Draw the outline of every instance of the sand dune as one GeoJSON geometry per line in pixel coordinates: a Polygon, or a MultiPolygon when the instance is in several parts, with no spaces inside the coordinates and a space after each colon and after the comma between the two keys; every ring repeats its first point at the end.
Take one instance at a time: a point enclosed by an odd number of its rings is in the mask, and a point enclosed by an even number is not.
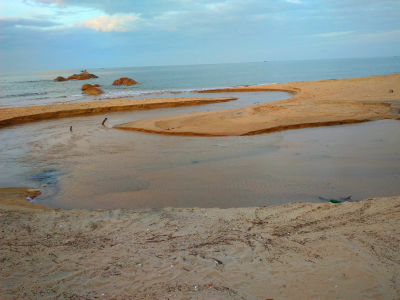
{"type": "MultiPolygon", "coordinates": [[[[366,199],[358,203],[322,204],[296,203],[276,206],[226,209],[159,209],[130,211],[126,210],[68,211],[48,209],[33,210],[9,205],[0,207],[2,225],[0,254],[2,262],[0,273],[0,293],[3,299],[398,299],[400,295],[400,197],[366,199]]],[[[20,201],[25,201],[23,189],[16,189],[15,193],[22,193],[20,201]]],[[[0,188],[0,196],[5,194],[0,188]]]]}
{"type": "Polygon", "coordinates": [[[261,91],[279,91],[292,92],[294,96],[286,100],[230,110],[196,113],[154,118],[132,122],[117,126],[114,128],[165,134],[208,136],[229,136],[248,135],[308,127],[327,126],[356,123],[385,119],[400,119],[400,89],[398,88],[400,80],[400,74],[389,75],[350,79],[296,82],[217,90],[199,92],[238,92],[261,91]],[[393,90],[392,94],[389,90],[393,90]]]}

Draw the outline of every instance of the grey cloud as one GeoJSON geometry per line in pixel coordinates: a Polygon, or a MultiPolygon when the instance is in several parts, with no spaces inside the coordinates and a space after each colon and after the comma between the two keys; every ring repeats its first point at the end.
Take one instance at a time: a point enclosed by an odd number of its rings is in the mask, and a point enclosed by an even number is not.
{"type": "Polygon", "coordinates": [[[9,27],[21,26],[30,27],[52,27],[58,25],[58,23],[46,20],[30,19],[14,17],[0,17],[0,28],[9,27]]]}
{"type": "Polygon", "coordinates": [[[111,0],[100,0],[96,1],[86,0],[24,0],[25,3],[29,4],[36,3],[44,5],[55,5],[59,7],[65,7],[72,6],[89,8],[96,9],[103,11],[108,14],[125,13],[140,13],[144,15],[149,16],[156,15],[166,11],[175,10],[180,10],[184,1],[176,0],[155,0],[143,1],[117,0],[119,1],[111,0]]]}
{"type": "Polygon", "coordinates": [[[255,8],[261,10],[256,13],[272,13],[305,9],[303,8],[311,6],[305,2],[303,3],[292,3],[286,0],[204,0],[200,1],[180,0],[140,0],[135,2],[128,0],[99,0],[95,1],[91,0],[24,0],[25,3],[33,3],[45,5],[54,5],[60,7],[65,7],[72,6],[96,9],[100,10],[108,14],[125,13],[131,13],[140,14],[145,18],[150,18],[167,13],[184,13],[198,11],[208,11],[213,8],[224,10],[225,7],[240,8],[242,13],[247,14],[250,10],[252,14],[257,12],[251,10],[255,8]]]}

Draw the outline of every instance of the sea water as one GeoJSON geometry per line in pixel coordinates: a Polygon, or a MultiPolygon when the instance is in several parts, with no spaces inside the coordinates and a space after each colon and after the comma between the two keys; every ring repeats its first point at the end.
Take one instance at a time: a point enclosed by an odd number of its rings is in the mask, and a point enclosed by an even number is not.
{"type": "MultiPolygon", "coordinates": [[[[291,96],[285,93],[258,92],[252,93],[218,94],[218,96],[238,96],[238,101],[195,106],[108,113],[104,115],[86,116],[49,120],[0,128],[0,187],[30,186],[44,191],[36,201],[44,205],[69,209],[181,207],[233,207],[271,205],[298,201],[321,202],[321,198],[327,199],[352,196],[351,200],[356,201],[371,197],[400,195],[400,148],[399,121],[385,120],[360,124],[292,130],[246,137],[202,137],[168,136],[113,129],[116,124],[158,116],[232,108],[285,99],[291,96]],[[108,119],[106,126],[100,125],[106,115],[108,119]]],[[[93,98],[81,96],[79,90],[83,83],[101,83],[106,93],[104,97],[125,97],[196,96],[189,91],[195,90],[255,84],[357,77],[396,73],[400,71],[398,58],[378,58],[372,59],[300,61],[212,65],[131,68],[87,70],[100,78],[84,81],[55,82],[51,79],[61,75],[68,76],[81,70],[48,71],[23,73],[1,74],[2,107],[38,105],[74,101],[86,101],[93,98]],[[109,87],[113,80],[125,76],[141,82],[136,86],[123,88],[109,87]]],[[[201,94],[201,96],[216,96],[216,94],[201,94]]]]}
{"type": "Polygon", "coordinates": [[[63,82],[53,82],[55,78],[59,76],[67,77],[82,71],[78,69],[28,72],[12,72],[0,73],[0,107],[12,107],[41,105],[85,101],[91,101],[93,97],[81,94],[81,88],[83,84],[99,84],[105,93],[95,99],[135,98],[154,97],[179,92],[186,92],[197,90],[239,86],[301,81],[349,78],[400,73],[400,57],[345,59],[266,62],[177,66],[131,67],[122,68],[86,69],[100,78],[81,81],[71,80],[63,82]],[[135,80],[138,84],[130,87],[122,86],[111,86],[113,81],[122,77],[128,77],[135,80]]]}

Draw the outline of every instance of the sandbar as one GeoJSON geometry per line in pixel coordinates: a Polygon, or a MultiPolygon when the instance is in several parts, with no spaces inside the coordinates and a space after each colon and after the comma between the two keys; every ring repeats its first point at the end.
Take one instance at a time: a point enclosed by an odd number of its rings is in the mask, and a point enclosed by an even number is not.
{"type": "Polygon", "coordinates": [[[400,295],[400,197],[367,199],[360,202],[326,203],[311,204],[302,202],[274,206],[224,209],[214,208],[172,208],[137,210],[118,209],[89,211],[85,210],[29,209],[21,205],[29,188],[18,188],[9,190],[0,189],[0,199],[9,198],[7,205],[0,205],[1,227],[0,238],[1,244],[0,299],[398,299],[400,295]]]}
{"type": "Polygon", "coordinates": [[[349,79],[295,82],[203,91],[199,91],[199,93],[274,91],[282,91],[294,94],[294,96],[286,100],[250,106],[242,108],[227,110],[196,113],[146,119],[115,126],[114,128],[149,132],[153,133],[179,135],[208,136],[234,136],[249,135],[309,127],[328,126],[357,123],[386,119],[400,120],[400,91],[399,86],[400,74],[388,75],[349,79]]]}
{"type": "Polygon", "coordinates": [[[81,102],[39,106],[17,107],[0,109],[0,126],[6,126],[55,118],[70,117],[82,115],[97,114],[101,114],[107,112],[111,112],[127,110],[144,109],[151,109],[165,107],[172,107],[198,105],[236,100],[238,98],[232,97],[217,97],[213,98],[201,97],[184,97],[180,98],[163,98],[141,99],[112,100],[106,101],[81,102]]]}

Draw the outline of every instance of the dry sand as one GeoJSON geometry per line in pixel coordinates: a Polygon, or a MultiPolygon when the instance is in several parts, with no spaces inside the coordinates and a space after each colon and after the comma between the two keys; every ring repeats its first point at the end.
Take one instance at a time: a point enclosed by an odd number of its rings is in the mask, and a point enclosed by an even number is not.
{"type": "Polygon", "coordinates": [[[368,199],[357,203],[323,204],[295,203],[277,206],[227,209],[183,209],[123,210],[69,211],[49,209],[32,209],[10,205],[21,203],[29,193],[26,188],[0,190],[1,200],[12,198],[7,205],[0,206],[1,239],[0,299],[400,299],[400,197],[368,199]]]}
{"type": "Polygon", "coordinates": [[[126,110],[143,109],[150,109],[164,107],[171,107],[197,105],[230,101],[235,100],[238,98],[230,97],[218,97],[214,98],[198,97],[187,97],[185,98],[163,98],[141,99],[116,100],[89,102],[83,102],[62,104],[38,106],[7,108],[0,109],[0,126],[7,126],[22,123],[37,121],[45,119],[68,117],[80,115],[97,114],[126,110]]]}
{"type": "Polygon", "coordinates": [[[217,90],[201,92],[240,92],[263,91],[281,91],[292,92],[294,96],[286,100],[236,109],[220,111],[216,111],[147,119],[124,124],[114,128],[165,134],[208,136],[232,136],[257,134],[291,129],[357,123],[385,119],[400,119],[400,74],[349,79],[316,81],[296,82],[217,90]],[[392,89],[393,93],[388,92],[392,89]]]}

